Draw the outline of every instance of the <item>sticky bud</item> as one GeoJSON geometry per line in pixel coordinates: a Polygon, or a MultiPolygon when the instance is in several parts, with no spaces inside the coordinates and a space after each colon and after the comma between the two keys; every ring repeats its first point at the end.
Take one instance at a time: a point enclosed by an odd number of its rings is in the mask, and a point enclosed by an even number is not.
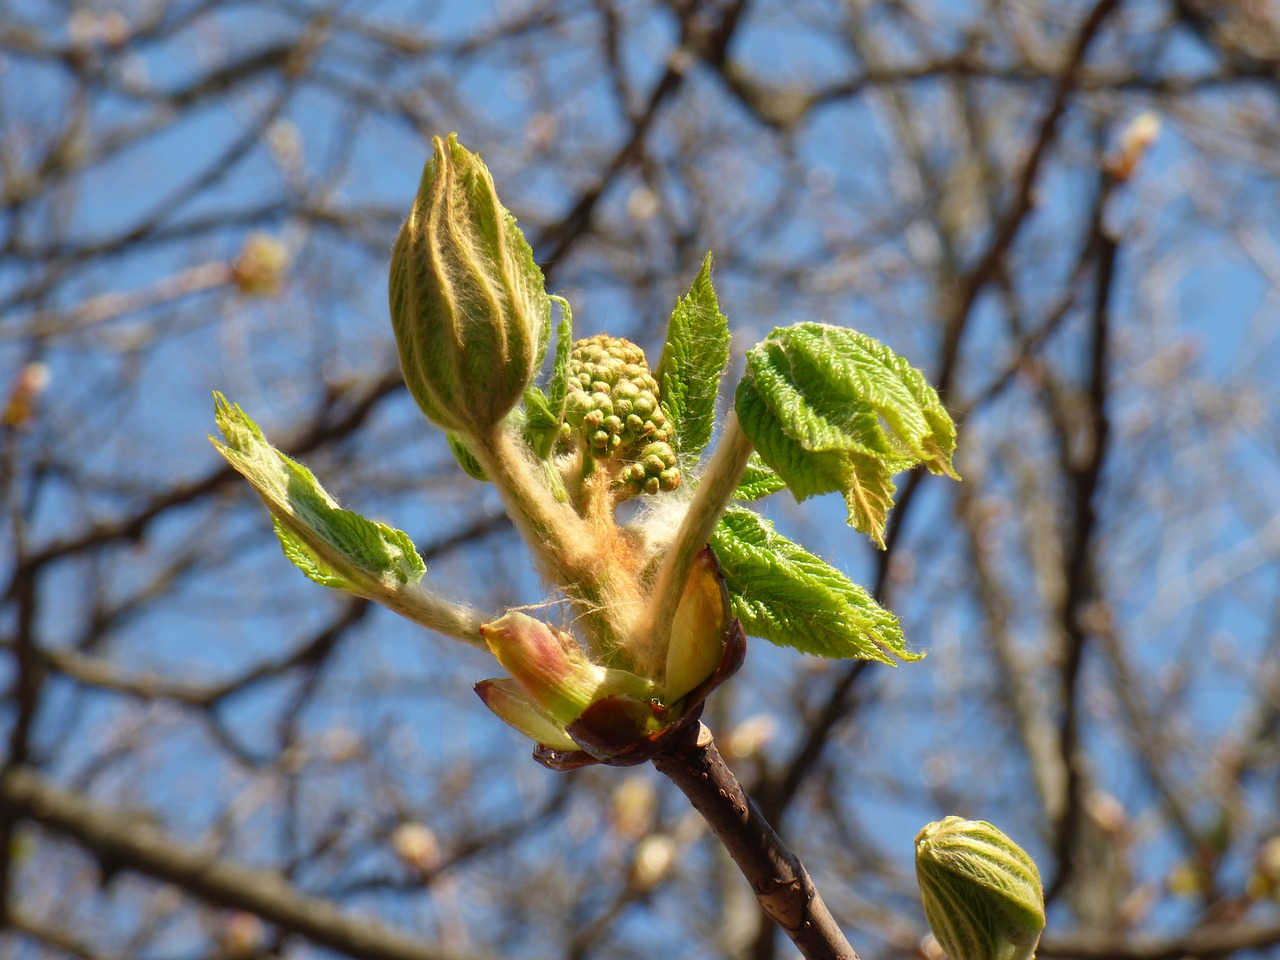
{"type": "Polygon", "coordinates": [[[697,687],[711,676],[723,659],[731,613],[727,590],[717,562],[711,550],[707,546],[696,557],[673,621],[671,638],[666,657],[665,682],[667,702],[673,703],[697,687]]]}
{"type": "Polygon", "coordinates": [[[37,402],[48,387],[51,377],[49,367],[42,362],[34,361],[23,366],[15,378],[8,400],[0,417],[0,421],[4,426],[24,430],[29,429],[35,419],[37,402]]]}
{"type": "Polygon", "coordinates": [[[1106,164],[1108,171],[1116,181],[1122,182],[1129,180],[1137,170],[1139,164],[1159,137],[1161,126],[1161,120],[1158,114],[1147,110],[1135,117],[1125,128],[1120,138],[1118,153],[1108,159],[1106,164]]]}
{"type": "Polygon", "coordinates": [[[1038,870],[1028,855],[990,823],[952,816],[926,826],[916,837],[916,870],[927,921],[934,935],[951,960],[1031,960],[1045,924],[1043,893],[1038,870]]]}
{"type": "Polygon", "coordinates": [[[510,726],[536,742],[552,749],[562,751],[577,751],[577,745],[564,730],[564,725],[551,719],[531,701],[521,685],[512,678],[495,678],[481,681],[475,685],[475,691],[490,710],[510,726]]]}
{"type": "Polygon", "coordinates": [[[280,239],[265,233],[255,232],[248,236],[240,252],[232,264],[231,276],[239,292],[245,296],[256,297],[276,296],[280,293],[289,264],[290,256],[288,248],[280,239]]]}
{"type": "Polygon", "coordinates": [[[585,709],[596,700],[619,694],[647,701],[654,695],[652,683],[625,670],[605,667],[590,660],[573,637],[524,614],[512,612],[495,621],[481,626],[480,633],[497,659],[507,669],[534,706],[546,717],[563,728],[579,718],[585,709]]]}
{"type": "Polygon", "coordinates": [[[480,434],[497,425],[519,402],[544,359],[550,328],[550,301],[532,251],[511,214],[500,204],[489,172],[478,156],[463,148],[451,134],[446,142],[434,137],[432,158],[425,167],[415,201],[395,243],[390,269],[389,304],[402,370],[408,389],[426,415],[441,427],[464,434],[480,434]]]}
{"type": "Polygon", "coordinates": [[[392,835],[392,846],[399,858],[405,863],[421,873],[428,873],[437,868],[442,860],[441,846],[438,838],[434,832],[424,824],[413,822],[408,822],[397,826],[392,835]]]}
{"type": "Polygon", "coordinates": [[[636,847],[629,880],[634,887],[642,891],[650,890],[665,879],[676,864],[680,853],[680,845],[673,837],[663,834],[652,834],[641,839],[636,847]]]}

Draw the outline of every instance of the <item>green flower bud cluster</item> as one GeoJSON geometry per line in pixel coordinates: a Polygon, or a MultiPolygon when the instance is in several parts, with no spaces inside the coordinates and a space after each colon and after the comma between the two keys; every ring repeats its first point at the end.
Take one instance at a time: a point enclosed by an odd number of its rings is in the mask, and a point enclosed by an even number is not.
{"type": "Polygon", "coordinates": [[[591,456],[623,463],[614,484],[634,495],[672,490],[680,485],[681,476],[670,440],[673,428],[660,404],[658,383],[650,372],[643,350],[628,340],[602,334],[576,342],[570,356],[565,415],[560,441],[569,445],[579,438],[591,456]]]}

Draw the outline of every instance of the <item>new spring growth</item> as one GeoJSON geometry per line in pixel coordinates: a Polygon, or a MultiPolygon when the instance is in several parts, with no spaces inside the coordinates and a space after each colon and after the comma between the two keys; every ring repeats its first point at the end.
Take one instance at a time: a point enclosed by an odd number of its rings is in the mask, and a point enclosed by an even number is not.
{"type": "Polygon", "coordinates": [[[542,363],[549,338],[550,300],[530,248],[512,216],[500,203],[489,172],[478,156],[463,148],[452,134],[447,141],[433,138],[433,159],[425,166],[419,189],[393,250],[389,288],[390,311],[405,382],[426,416],[445,429],[475,436],[492,429],[515,408],[542,363]]]}
{"type": "Polygon", "coordinates": [[[548,391],[534,384],[549,343],[549,300],[526,240],[499,202],[487,168],[452,137],[432,143],[434,153],[393,253],[388,294],[402,367],[409,390],[428,417],[451,433],[450,445],[471,476],[494,483],[538,559],[539,568],[570,601],[582,640],[523,614],[511,613],[482,627],[481,636],[512,677],[485,682],[477,689],[494,712],[549,748],[611,760],[687,715],[695,702],[689,699],[720,667],[731,636],[729,601],[713,558],[691,574],[692,599],[673,658],[647,644],[637,628],[648,600],[646,539],[620,527],[613,511],[622,500],[676,490],[681,481],[670,424],[642,349],[627,341],[602,335],[565,345],[571,332],[567,310],[548,391]],[[705,628],[690,623],[689,609],[701,610],[705,628]],[[676,685],[666,683],[669,659],[676,685]]]}
{"type": "Polygon", "coordinates": [[[951,816],[926,826],[916,837],[916,869],[927,922],[950,960],[1032,960],[1045,924],[1044,899],[1038,870],[1029,856],[991,823],[951,816]]]}
{"type": "Polygon", "coordinates": [[[497,491],[560,613],[554,625],[518,612],[481,617],[461,602],[435,594],[414,542],[406,533],[339,506],[306,468],[276,450],[243,409],[218,397],[219,452],[254,485],[275,517],[284,554],[317,583],[376,600],[416,623],[490,651],[509,675],[476,686],[491,711],[540,744],[534,756],[560,769],[591,763],[631,764],[655,755],[670,734],[696,721],[705,697],[742,664],[746,633],[819,656],[914,660],[895,618],[842,572],[784,537],[745,503],[787,488],[797,501],[838,490],[846,499],[850,523],[881,543],[897,473],[921,465],[950,476],[955,427],[923,375],[883,345],[851,330],[810,322],[778,328],[747,354],[746,372],[713,446],[721,380],[730,362],[730,333],[711,281],[711,255],[672,312],[656,366],[629,340],[603,334],[575,340],[569,303],[548,295],[528,242],[499,200],[487,168],[452,136],[433,139],[432,154],[392,253],[388,292],[392,323],[406,386],[425,415],[446,432],[450,448],[468,475],[497,491]],[[551,299],[560,305],[555,351],[549,359],[551,299]]]}
{"type": "Polygon", "coordinates": [[[609,487],[618,499],[676,489],[682,480],[670,442],[673,429],[659,399],[659,386],[650,371],[643,350],[629,341],[601,334],[575,343],[569,362],[568,390],[561,434],[561,449],[576,451],[582,462],[584,478],[598,464],[607,471],[609,487]]]}
{"type": "Polygon", "coordinates": [[[664,668],[655,678],[593,661],[571,635],[516,611],[482,627],[481,633],[496,658],[513,676],[482,681],[475,689],[487,706],[504,721],[540,744],[538,759],[551,766],[565,768],[596,762],[624,764],[645,761],[664,733],[693,718],[708,693],[737,669],[745,648],[739,624],[731,616],[724,580],[709,549],[703,550],[681,598],[664,668]]]}

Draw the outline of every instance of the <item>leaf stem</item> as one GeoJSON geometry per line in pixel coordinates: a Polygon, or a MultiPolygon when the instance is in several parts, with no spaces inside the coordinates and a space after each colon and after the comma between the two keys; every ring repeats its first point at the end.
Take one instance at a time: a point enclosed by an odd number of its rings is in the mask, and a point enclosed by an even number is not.
{"type": "MultiPolygon", "coordinates": [[[[539,571],[561,589],[578,610],[579,620],[587,636],[583,638],[591,651],[609,661],[628,646],[642,601],[631,578],[616,570],[611,541],[600,524],[579,516],[569,504],[556,500],[545,477],[516,434],[498,427],[485,436],[467,436],[472,450],[501,495],[508,512],[536,560],[539,571]]],[[[577,493],[590,497],[597,493],[589,489],[577,493]]],[[[609,530],[614,530],[610,517],[609,530]]]]}
{"type": "Polygon", "coordinates": [[[719,443],[711,458],[660,569],[653,590],[654,604],[651,608],[651,623],[648,631],[654,656],[665,656],[677,607],[697,555],[708,542],[740,482],[753,449],[752,444],[740,427],[736,414],[730,410],[719,443]]]}
{"type": "Polygon", "coordinates": [[[467,607],[444,600],[418,583],[410,583],[393,590],[382,588],[372,592],[368,598],[381,603],[394,612],[418,624],[483,650],[489,649],[480,634],[479,629],[482,621],[467,607]]]}
{"type": "Polygon", "coordinates": [[[536,558],[541,572],[563,587],[581,579],[586,556],[590,553],[590,539],[585,525],[569,506],[558,502],[512,433],[500,425],[491,431],[468,436],[474,454],[497,489],[513,521],[536,558]]]}
{"type": "Polygon", "coordinates": [[[858,960],[858,956],[841,931],[797,855],[790,850],[756,808],[722,758],[707,727],[699,722],[673,735],[667,748],[652,759],[655,767],[683,791],[699,814],[705,819],[747,879],[764,912],[782,927],[806,960],[858,960]]]}

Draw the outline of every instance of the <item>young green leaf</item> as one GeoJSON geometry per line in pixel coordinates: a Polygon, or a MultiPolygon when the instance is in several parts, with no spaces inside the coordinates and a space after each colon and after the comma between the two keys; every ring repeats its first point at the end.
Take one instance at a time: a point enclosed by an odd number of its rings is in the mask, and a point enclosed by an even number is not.
{"type": "Polygon", "coordinates": [[[955,428],[938,397],[920,372],[875,340],[851,330],[811,322],[776,329],[748,353],[746,372],[734,399],[740,423],[762,459],[782,478],[798,500],[836,490],[844,495],[851,525],[871,536],[880,546],[894,490],[891,475],[919,464],[955,478],[951,460],[955,445],[955,428]]]}
{"type": "Polygon", "coordinates": [[[525,391],[524,402],[525,423],[524,432],[529,447],[543,460],[549,458],[557,440],[563,420],[572,343],[572,313],[568,301],[558,296],[548,298],[560,305],[562,316],[557,332],[557,343],[551,374],[545,391],[532,385],[525,391]]]}
{"type": "Polygon", "coordinates": [[[753,453],[734,493],[734,499],[748,501],[761,499],[787,487],[786,483],[758,455],[753,453]]]}
{"type": "Polygon", "coordinates": [[[655,373],[663,405],[675,428],[673,443],[681,459],[696,459],[711,437],[720,378],[728,361],[730,340],[727,318],[721,313],[711,279],[712,256],[709,252],[688,294],[677,300],[668,328],[667,339],[655,373]]]}
{"type": "Polygon", "coordinates": [[[747,634],[823,657],[870,659],[892,664],[894,659],[915,660],[923,656],[908,649],[895,616],[878,605],[866,590],[849,580],[843,573],[778,533],[771,523],[745,507],[729,507],[712,537],[711,545],[722,570],[734,612],[747,634]]]}
{"type": "Polygon", "coordinates": [[[558,418],[562,417],[567,391],[570,359],[573,345],[573,332],[572,311],[568,300],[554,295],[549,298],[561,308],[561,322],[557,329],[557,345],[547,389],[548,402],[558,418]]]}
{"type": "Polygon", "coordinates": [[[392,593],[398,586],[419,581],[426,569],[413,543],[405,533],[340,508],[307,468],[274,449],[251,418],[220,394],[216,394],[216,420],[226,442],[212,441],[222,456],[253,485],[273,515],[285,554],[310,578],[325,585],[343,588],[363,595],[392,593]]]}

